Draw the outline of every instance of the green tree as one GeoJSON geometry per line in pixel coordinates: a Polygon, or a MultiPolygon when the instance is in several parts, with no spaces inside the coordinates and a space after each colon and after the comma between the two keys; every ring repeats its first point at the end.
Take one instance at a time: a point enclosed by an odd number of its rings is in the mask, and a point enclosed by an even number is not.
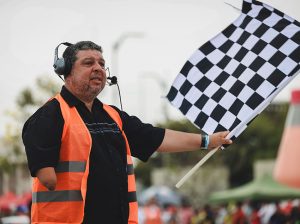
{"type": "Polygon", "coordinates": [[[56,93],[59,89],[58,84],[52,80],[43,76],[37,79],[33,88],[27,87],[21,90],[16,99],[16,104],[14,109],[7,112],[7,116],[11,117],[11,122],[8,124],[6,124],[5,131],[4,135],[1,140],[2,147],[3,147],[5,152],[3,154],[0,158],[0,169],[7,171],[9,171],[13,169],[14,164],[19,163],[25,163],[26,159],[23,145],[21,137],[22,128],[25,122],[32,113],[48,99],[56,93]]]}
{"type": "Polygon", "coordinates": [[[258,159],[275,159],[277,154],[284,126],[286,116],[288,109],[288,104],[272,104],[256,118],[253,121],[245,131],[235,140],[233,145],[217,154],[230,171],[230,183],[231,187],[239,186],[253,179],[253,162],[258,159]]]}

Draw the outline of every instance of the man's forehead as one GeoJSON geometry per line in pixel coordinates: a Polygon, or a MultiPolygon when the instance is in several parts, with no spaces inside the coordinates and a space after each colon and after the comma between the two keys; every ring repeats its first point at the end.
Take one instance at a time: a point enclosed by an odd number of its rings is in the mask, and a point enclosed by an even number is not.
{"type": "Polygon", "coordinates": [[[87,49],[85,50],[79,50],[76,55],[78,59],[79,58],[88,58],[92,57],[97,59],[101,59],[104,60],[101,52],[97,50],[93,49],[87,49]]]}

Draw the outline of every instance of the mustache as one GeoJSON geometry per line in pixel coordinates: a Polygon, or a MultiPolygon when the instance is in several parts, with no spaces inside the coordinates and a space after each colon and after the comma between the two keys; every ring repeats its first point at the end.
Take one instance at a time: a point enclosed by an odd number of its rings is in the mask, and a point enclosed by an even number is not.
{"type": "Polygon", "coordinates": [[[101,81],[106,79],[106,74],[96,73],[98,74],[92,74],[90,78],[91,80],[96,79],[102,80],[101,81]]]}

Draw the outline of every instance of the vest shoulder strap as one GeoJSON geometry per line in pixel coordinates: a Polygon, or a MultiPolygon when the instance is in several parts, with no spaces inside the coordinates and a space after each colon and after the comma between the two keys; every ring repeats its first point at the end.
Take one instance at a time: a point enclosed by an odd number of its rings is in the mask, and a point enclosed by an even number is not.
{"type": "Polygon", "coordinates": [[[118,112],[119,111],[117,111],[112,107],[106,104],[103,104],[103,107],[104,109],[109,115],[117,124],[122,131],[122,120],[118,112]]]}
{"type": "MultiPolygon", "coordinates": [[[[66,125],[66,122],[67,124],[70,118],[70,114],[69,107],[68,105],[60,94],[58,94],[53,97],[53,98],[57,99],[60,105],[65,125],[66,125]]],[[[64,128],[63,131],[62,135],[62,139],[63,139],[66,133],[66,128],[64,128]]]]}

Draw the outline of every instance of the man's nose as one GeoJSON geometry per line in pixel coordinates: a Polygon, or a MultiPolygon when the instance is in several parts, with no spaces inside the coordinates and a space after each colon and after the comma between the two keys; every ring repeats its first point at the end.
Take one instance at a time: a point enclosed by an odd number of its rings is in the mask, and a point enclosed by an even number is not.
{"type": "Polygon", "coordinates": [[[105,73],[106,71],[105,72],[105,67],[102,65],[98,63],[95,63],[95,65],[94,70],[97,71],[101,71],[105,73]]]}

